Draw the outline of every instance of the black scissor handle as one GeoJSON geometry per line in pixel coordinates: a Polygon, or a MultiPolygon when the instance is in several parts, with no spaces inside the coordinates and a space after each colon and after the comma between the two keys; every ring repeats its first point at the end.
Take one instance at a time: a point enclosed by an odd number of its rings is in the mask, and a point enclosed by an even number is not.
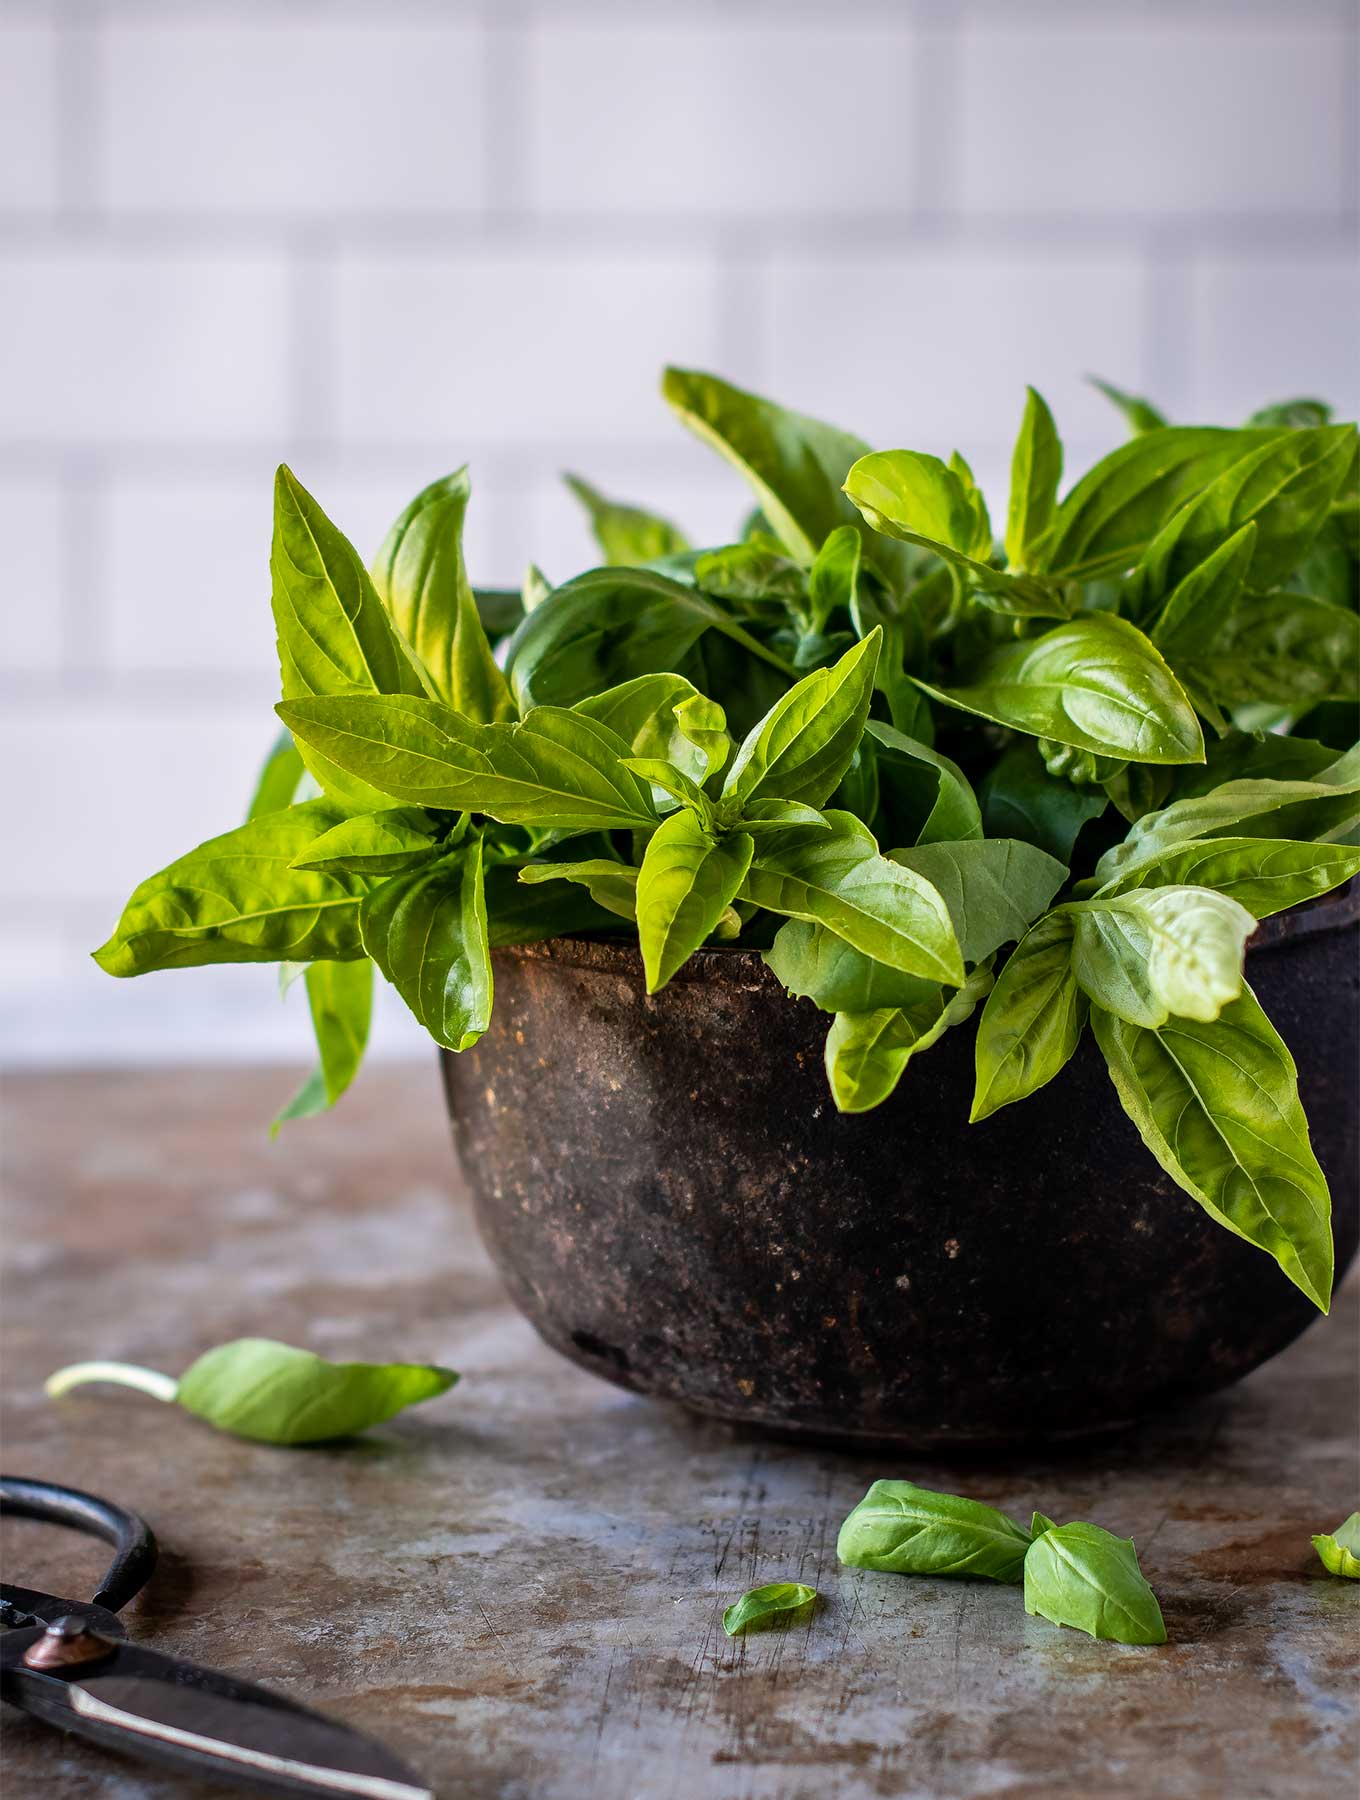
{"type": "Polygon", "coordinates": [[[68,1527],[103,1539],[116,1547],[114,1556],[91,1603],[117,1612],[144,1587],[155,1569],[158,1545],[150,1528],[140,1516],[80,1490],[34,1480],[0,1475],[0,1512],[68,1527]]]}

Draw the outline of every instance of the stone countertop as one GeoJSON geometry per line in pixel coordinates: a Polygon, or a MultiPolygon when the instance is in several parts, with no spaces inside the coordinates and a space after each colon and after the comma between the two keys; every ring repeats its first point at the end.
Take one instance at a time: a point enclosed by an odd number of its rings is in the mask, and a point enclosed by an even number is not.
{"type": "MultiPolygon", "coordinates": [[[[1351,1791],[1359,1737],[1353,1684],[1360,1587],[1325,1575],[1308,1541],[1356,1508],[1357,1286],[1297,1345],[1235,1390],[1109,1442],[1007,1461],[853,1458],[758,1439],[616,1391],[554,1356],[509,1307],[479,1244],[453,1163],[432,1059],[369,1071],[332,1118],[295,1125],[272,1147],[264,1125],[291,1087],[289,1073],[244,1070],[19,1076],[5,1083],[4,1463],[10,1472],[82,1485],[143,1512],[161,1537],[161,1568],[127,1619],[137,1640],[263,1681],[384,1738],[450,1800],[857,1800],[970,1796],[1325,1796],[1351,1791]],[[1163,1607],[1171,1642],[1154,1650],[1104,1644],[1025,1616],[1019,1589],[838,1569],[837,1524],[879,1474],[975,1495],[1027,1520],[1032,1507],[1131,1534],[1163,1607]],[[461,1369],[462,1385],[350,1446],[288,1451],[238,1442],[133,1392],[93,1388],[47,1403],[40,1380],[59,1364],[98,1355],[180,1371],[202,1348],[245,1334],[273,1335],[337,1357],[429,1358],[461,1369]],[[720,1613],[746,1586],[784,1578],[813,1583],[824,1597],[810,1623],[728,1641],[720,1613]]],[[[232,1792],[109,1755],[7,1712],[9,1791],[60,1800],[203,1799],[232,1792]]],[[[9,1579],[82,1597],[102,1564],[97,1546],[63,1533],[7,1520],[3,1537],[9,1579]]]]}

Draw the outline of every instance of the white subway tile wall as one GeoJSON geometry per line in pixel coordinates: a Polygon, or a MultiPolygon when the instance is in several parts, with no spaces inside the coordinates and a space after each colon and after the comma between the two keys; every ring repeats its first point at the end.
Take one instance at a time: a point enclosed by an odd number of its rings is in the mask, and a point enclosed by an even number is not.
{"type": "MultiPolygon", "coordinates": [[[[570,467],[721,539],[745,507],[734,477],[673,427],[655,392],[663,360],[695,361],[887,443],[963,449],[999,499],[1026,380],[1046,391],[1077,461],[1117,442],[1121,427],[1081,378],[1091,370],[1156,397],[1174,416],[1235,419],[1267,399],[1313,390],[1360,410],[1360,16],[1350,0],[862,0],[323,0],[0,0],[0,748],[8,771],[12,852],[0,868],[0,1059],[21,1063],[306,1055],[303,996],[280,1005],[270,969],[228,968],[112,982],[87,961],[136,879],[238,816],[270,734],[276,669],[267,600],[272,468],[286,459],[366,552],[421,483],[468,460],[475,480],[467,550],[479,580],[513,584],[532,557],[558,580],[591,561],[589,538],[557,475],[570,467]]],[[[391,1003],[379,1009],[378,1050],[419,1050],[420,1037],[391,1003]]]]}

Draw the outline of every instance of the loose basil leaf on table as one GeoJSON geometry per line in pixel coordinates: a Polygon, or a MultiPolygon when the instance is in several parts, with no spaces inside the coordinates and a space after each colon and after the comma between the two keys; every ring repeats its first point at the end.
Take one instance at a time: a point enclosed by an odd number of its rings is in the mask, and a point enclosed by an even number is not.
{"type": "Polygon", "coordinates": [[[638,566],[688,550],[690,545],[683,533],[667,520],[642,508],[611,500],[577,475],[566,475],[563,481],[585,508],[589,516],[593,533],[609,565],[638,566]]]}
{"type": "Polygon", "coordinates": [[[276,1136],[284,1123],[318,1114],[332,1107],[348,1088],[359,1070],[368,1039],[372,1014],[373,964],[365,958],[351,961],[317,961],[305,966],[304,980],[318,1052],[317,1065],[292,1100],[276,1115],[270,1134],[276,1136]]]}
{"type": "Polygon", "coordinates": [[[54,1373],[44,1386],[53,1399],[86,1382],[105,1382],[132,1387],[168,1403],[173,1402],[219,1429],[237,1436],[277,1445],[292,1446],[352,1436],[452,1387],[459,1378],[454,1371],[435,1365],[403,1363],[332,1363],[308,1351],[264,1338],[242,1338],[202,1354],[178,1380],[153,1370],[112,1362],[80,1363],[54,1373]]]}
{"type": "Polygon", "coordinates": [[[1080,1630],[1097,1639],[1135,1645],[1156,1645],[1166,1643],[1166,1631],[1157,1597],[1142,1574],[1132,1539],[1120,1538],[1096,1525],[1080,1522],[1060,1526],[1050,1525],[1032,1541],[1023,1562],[1025,1612],[1080,1630]]]}
{"type": "Polygon", "coordinates": [[[998,1510],[977,1501],[931,1491],[907,1481],[877,1480],[843,1522],[837,1540],[837,1559],[847,1565],[904,1574],[979,1577],[1002,1583],[1019,1583],[1031,1541],[1029,1533],[998,1510]]]}
{"type": "Polygon", "coordinates": [[[1240,996],[1211,1022],[1173,1017],[1157,1030],[1130,1024],[1098,1008],[1092,1012],[1092,1027],[1123,1107],[1161,1167],[1218,1222],[1274,1258],[1291,1281],[1324,1313],[1329,1307],[1333,1270],[1329,1190],[1310,1144],[1292,1057],[1245,982],[1240,996]]]}
{"type": "Polygon", "coordinates": [[[978,1122],[1003,1106],[1028,1097],[1059,1073],[1075,1052],[1087,1020],[1089,1005],[1074,976],[1071,952],[1076,923],[1071,911],[1065,908],[1045,916],[1034,925],[1005,964],[986,1001],[975,1042],[976,1086],[969,1122],[978,1122]]]}
{"type": "Polygon", "coordinates": [[[946,1031],[968,1019],[993,983],[989,961],[975,968],[958,990],[936,986],[928,998],[909,1005],[863,1013],[838,1012],[826,1038],[824,1061],[833,1099],[840,1113],[866,1112],[882,1103],[895,1089],[915,1055],[932,1047],[946,1031]]]}
{"type": "Polygon", "coordinates": [[[1315,1535],[1311,1540],[1324,1566],[1331,1574],[1360,1580],[1360,1511],[1352,1514],[1330,1534],[1315,1535]]]}
{"type": "Polygon", "coordinates": [[[723,1629],[728,1636],[740,1635],[753,1627],[761,1628],[776,1622],[790,1622],[790,1616],[801,1612],[817,1599],[817,1589],[802,1583],[780,1582],[749,1589],[723,1613],[723,1629]]]}
{"type": "Polygon", "coordinates": [[[489,1025],[494,991],[483,877],[483,842],[475,835],[444,860],[432,866],[386,880],[366,897],[359,916],[364,948],[439,1046],[459,1053],[478,1041],[489,1025]]]}

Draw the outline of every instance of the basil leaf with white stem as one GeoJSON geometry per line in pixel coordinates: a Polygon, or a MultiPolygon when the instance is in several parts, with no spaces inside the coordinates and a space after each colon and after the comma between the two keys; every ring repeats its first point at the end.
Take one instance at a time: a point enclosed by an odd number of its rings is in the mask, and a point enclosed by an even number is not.
{"type": "Polygon", "coordinates": [[[1314,1535],[1311,1541],[1323,1565],[1331,1574],[1352,1579],[1360,1579],[1360,1512],[1354,1512],[1330,1534],[1314,1535]]]}
{"type": "Polygon", "coordinates": [[[1241,993],[1245,943],[1257,924],[1253,915],[1235,901],[1209,888],[1164,886],[1074,904],[1070,908],[1075,924],[1071,963],[1077,982],[1095,1005],[1129,1023],[1155,1029],[1171,1015],[1210,1022],[1241,993]]]}
{"type": "Polygon", "coordinates": [[[1120,1538],[1095,1525],[1079,1522],[1060,1526],[1052,1525],[1033,1540],[1023,1562],[1025,1612],[1043,1617],[1060,1626],[1072,1626],[1097,1639],[1135,1645],[1165,1644],[1166,1632],[1157,1598],[1141,1572],[1132,1540],[1120,1538]]]}
{"type": "MultiPolygon", "coordinates": [[[[1106,397],[1122,413],[1134,436],[1165,427],[1169,423],[1161,412],[1145,399],[1127,392],[1098,377],[1088,376],[1087,381],[1106,397]]],[[[1255,421],[1269,424],[1275,421],[1255,421]]]]}
{"type": "Polygon", "coordinates": [[[1005,544],[1008,563],[1017,570],[1033,568],[1035,547],[1042,542],[1053,521],[1063,464],[1062,447],[1051,412],[1038,392],[1029,386],[1024,414],[1012,459],[1010,492],[1005,544]]]}
{"type": "Polygon", "coordinates": [[[761,954],[764,962],[791,994],[807,997],[822,1010],[834,1013],[865,1014],[887,1009],[912,1008],[930,1004],[940,992],[940,983],[904,972],[865,955],[824,926],[789,918],[779,929],[770,948],[761,954]]]}
{"type": "Polygon", "coordinates": [[[1067,866],[1026,842],[1004,839],[977,839],[959,842],[938,842],[890,852],[891,860],[922,875],[940,894],[948,907],[965,962],[978,963],[994,954],[1003,944],[1021,939],[1035,919],[1045,912],[1067,876],[1067,866]]]}
{"type": "Polygon", "coordinates": [[[947,1030],[969,1018],[992,984],[990,961],[974,969],[958,991],[937,987],[929,999],[910,1006],[859,1013],[838,1012],[826,1038],[824,1057],[829,1086],[838,1111],[849,1114],[872,1110],[892,1094],[914,1055],[931,1047],[947,1030]]]}
{"type": "Polygon", "coordinates": [[[127,903],[112,938],[92,955],[111,976],[128,977],[159,969],[219,963],[303,961],[319,958],[347,959],[363,955],[358,923],[359,905],[372,884],[360,875],[300,871],[291,866],[295,857],[342,819],[342,810],[333,800],[318,799],[263,816],[201,845],[139,885],[127,903]]]}
{"type": "Polygon", "coordinates": [[[1173,764],[1203,761],[1203,736],[1192,705],[1159,652],[1136,627],[1113,615],[1087,615],[1049,630],[1038,637],[999,648],[981,660],[968,687],[942,688],[918,682],[928,695],[962,710],[1037,737],[1129,761],[1173,764]]]}
{"type": "Polygon", "coordinates": [[[1098,899],[1140,888],[1186,886],[1214,889],[1244,907],[1258,920],[1320,896],[1360,873],[1360,847],[1260,838],[1219,837],[1172,845],[1099,890],[1098,899]]]}
{"type": "Polygon", "coordinates": [[[357,695],[286,703],[277,710],[298,737],[315,745],[338,764],[363,775],[395,800],[452,811],[482,812],[504,823],[575,830],[650,827],[657,817],[645,787],[621,765],[627,746],[613,732],[578,713],[552,707],[537,707],[516,724],[474,725],[433,700],[357,695]]]}
{"type": "Polygon", "coordinates": [[[1291,1281],[1324,1312],[1328,1310],[1333,1270],[1329,1190],[1310,1145],[1292,1057],[1245,983],[1240,996],[1211,1023],[1174,1017],[1155,1031],[1132,1025],[1096,1009],[1091,1022],[1122,1105],[1162,1168],[1221,1224],[1274,1257],[1291,1281]]]}
{"type": "MultiPolygon", "coordinates": [[[[425,695],[431,684],[388,614],[357,553],[285,465],[276,477],[274,527],[271,555],[272,599],[285,700],[346,693],[425,695]]],[[[354,775],[331,764],[311,746],[301,747],[303,759],[325,791],[357,808],[381,805],[381,797],[354,775]]]]}
{"type": "Polygon", "coordinates": [[[1002,1107],[1029,1096],[1057,1075],[1075,1052],[1088,1016],[1088,1003],[1071,970],[1071,948],[1076,924],[1067,908],[1046,915],[1035,924],[1006,961],[986,1001],[975,1042],[976,1084],[969,1122],[978,1122],[1002,1107]]]}
{"type": "Polygon", "coordinates": [[[220,1346],[201,1355],[178,1380],[134,1365],[101,1362],[73,1365],[52,1375],[44,1386],[50,1397],[57,1398],[84,1382],[98,1381],[133,1387],[167,1403],[174,1402],[218,1429],[246,1439],[287,1446],[351,1437],[409,1407],[445,1392],[459,1380],[455,1371],[434,1365],[403,1363],[333,1363],[304,1350],[264,1338],[244,1338],[220,1346]]]}
{"type": "Polygon", "coordinates": [[[817,1589],[802,1583],[779,1582],[748,1589],[738,1601],[724,1611],[722,1620],[725,1633],[730,1637],[742,1634],[753,1626],[763,1627],[777,1620],[800,1613],[817,1599],[817,1589]]]}
{"type": "Polygon", "coordinates": [[[659,991],[695,950],[709,938],[741,889],[752,859],[753,839],[739,831],[717,838],[694,812],[684,809],[664,820],[648,841],[637,883],[637,921],[648,994],[659,991]]]}
{"type": "Polygon", "coordinates": [[[611,500],[581,478],[568,474],[563,477],[566,486],[587,510],[594,536],[609,565],[637,566],[687,550],[690,546],[684,534],[670,522],[641,508],[611,500]]]}
{"type": "Polygon", "coordinates": [[[367,1043],[371,1021],[374,965],[366,958],[348,961],[319,960],[305,967],[305,984],[318,1052],[318,1064],[290,1102],[276,1115],[270,1134],[275,1137],[284,1123],[316,1115],[330,1108],[345,1093],[358,1071],[367,1043]]]}
{"type": "Polygon", "coordinates": [[[740,896],[774,913],[824,925],[868,956],[904,971],[959,987],[964,979],[963,961],[945,901],[927,881],[881,856],[868,829],[846,812],[830,811],[823,816],[833,829],[783,832],[760,837],[740,896]]]}
{"type": "Polygon", "coordinates": [[[820,806],[833,794],[856,752],[868,714],[881,638],[877,630],[851,647],[832,668],[817,670],[792,687],[750,731],[730,764],[722,788],[724,814],[736,820],[747,803],[763,797],[820,806]]]}
{"type": "Polygon", "coordinates": [[[406,871],[441,854],[437,821],[420,807],[397,807],[358,815],[342,821],[309,844],[291,866],[298,868],[381,876],[406,871]]]}
{"type": "Polygon", "coordinates": [[[873,741],[880,786],[880,802],[892,827],[889,841],[912,841],[920,844],[982,838],[983,830],[978,800],[962,770],[952,760],[882,721],[870,719],[865,734],[873,741]]]}
{"type": "Polygon", "coordinates": [[[435,696],[472,721],[485,723],[516,718],[517,710],[504,675],[495,660],[480,619],[464,561],[462,537],[471,488],[466,467],[422,490],[395,522],[371,568],[374,583],[407,643],[411,645],[431,680],[435,696]]]}
{"type": "Polygon", "coordinates": [[[937,1492],[901,1480],[876,1480],[841,1525],[837,1541],[837,1560],[846,1565],[903,1574],[981,1578],[1011,1585],[1020,1582],[1031,1535],[1000,1511],[981,1502],[937,1492]]]}
{"type": "Polygon", "coordinates": [[[637,893],[639,872],[637,868],[603,859],[589,859],[578,862],[549,862],[529,863],[520,868],[518,877],[521,884],[530,885],[565,881],[584,887],[595,902],[609,912],[635,923],[637,918],[637,893]]]}
{"type": "Polygon", "coordinates": [[[448,858],[428,869],[390,878],[375,889],[365,902],[360,917],[364,948],[439,1046],[458,1053],[474,1045],[490,1024],[493,989],[483,877],[483,847],[480,835],[473,835],[448,858]]]}

